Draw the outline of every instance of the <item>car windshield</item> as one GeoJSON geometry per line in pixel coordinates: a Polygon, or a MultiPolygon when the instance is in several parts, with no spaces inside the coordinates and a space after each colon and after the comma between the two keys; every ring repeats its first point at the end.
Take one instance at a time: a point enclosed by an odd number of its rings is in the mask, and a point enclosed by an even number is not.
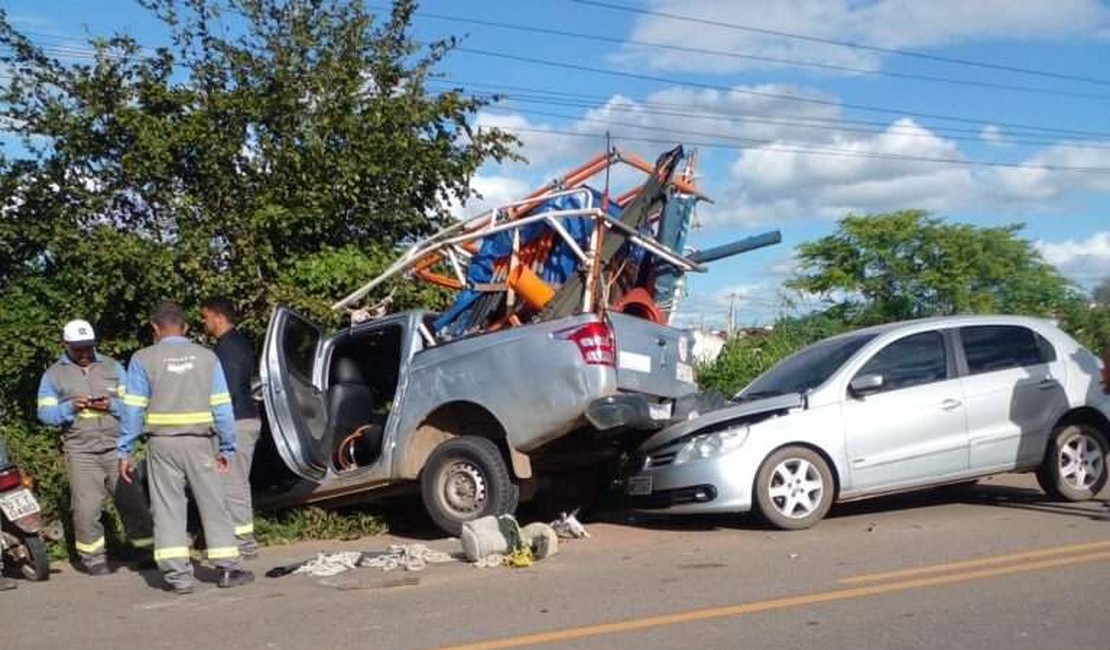
{"type": "Polygon", "coordinates": [[[821,385],[844,363],[862,347],[877,335],[872,333],[845,336],[822,341],[805,348],[780,362],[755,380],[734,398],[739,401],[744,401],[793,393],[803,393],[821,385]]]}

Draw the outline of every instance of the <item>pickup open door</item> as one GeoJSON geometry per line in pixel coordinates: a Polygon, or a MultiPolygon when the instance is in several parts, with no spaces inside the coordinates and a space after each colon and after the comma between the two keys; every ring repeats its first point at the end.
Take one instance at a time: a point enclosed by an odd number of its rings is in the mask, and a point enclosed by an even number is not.
{"type": "Polygon", "coordinates": [[[318,326],[288,308],[278,307],[273,314],[266,336],[260,370],[265,408],[275,446],[286,465],[302,478],[315,481],[323,480],[329,466],[330,442],[326,438],[326,409],[321,383],[323,373],[319,372],[322,344],[322,331],[318,326]]]}

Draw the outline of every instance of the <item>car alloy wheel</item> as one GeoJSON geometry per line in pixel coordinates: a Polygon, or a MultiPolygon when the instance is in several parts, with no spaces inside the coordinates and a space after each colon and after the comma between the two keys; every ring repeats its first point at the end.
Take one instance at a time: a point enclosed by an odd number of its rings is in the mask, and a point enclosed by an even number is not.
{"type": "Polygon", "coordinates": [[[772,526],[787,530],[798,530],[812,527],[825,516],[835,498],[835,477],[826,460],[817,450],[804,446],[799,445],[780,448],[768,456],[761,465],[754,484],[755,507],[772,526]]]}
{"type": "Polygon", "coordinates": [[[812,514],[818,509],[824,497],[824,485],[820,473],[815,466],[803,459],[791,458],[777,465],[772,472],[768,493],[775,508],[783,515],[792,519],[802,519],[812,514]]]}
{"type": "Polygon", "coordinates": [[[1080,433],[1070,438],[1060,449],[1058,456],[1060,478],[1071,487],[1078,490],[1089,490],[1100,481],[1105,470],[1104,450],[1098,441],[1085,433],[1080,433]]]}
{"type": "Polygon", "coordinates": [[[1057,426],[1049,439],[1044,458],[1036,473],[1038,483],[1050,498],[1076,502],[1092,499],[1103,489],[1108,479],[1106,456],[1108,445],[1105,434],[1098,428],[1089,423],[1074,423],[1057,426]]]}

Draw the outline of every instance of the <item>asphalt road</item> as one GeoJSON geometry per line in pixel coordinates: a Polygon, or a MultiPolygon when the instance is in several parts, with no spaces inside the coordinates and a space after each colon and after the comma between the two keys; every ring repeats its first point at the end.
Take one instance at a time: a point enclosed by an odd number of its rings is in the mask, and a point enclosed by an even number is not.
{"type": "Polygon", "coordinates": [[[90,578],[62,565],[46,584],[22,583],[17,591],[0,593],[0,647],[19,649],[254,649],[357,648],[361,649],[626,648],[650,649],[867,648],[889,649],[1110,647],[1110,515],[1101,502],[1065,505],[1044,503],[1030,476],[1003,476],[954,493],[936,491],[835,507],[831,517],[811,531],[782,533],[741,518],[613,521],[589,525],[592,538],[564,543],[558,555],[526,569],[477,569],[459,562],[431,566],[423,572],[357,570],[329,578],[260,576],[270,567],[326,551],[382,549],[392,543],[424,543],[449,553],[459,550],[454,539],[428,539],[429,530],[418,526],[405,537],[388,536],[341,543],[312,543],[266,550],[250,566],[260,575],[255,585],[225,591],[208,584],[191,596],[177,597],[157,590],[158,575],[122,568],[110,577],[90,578]]]}

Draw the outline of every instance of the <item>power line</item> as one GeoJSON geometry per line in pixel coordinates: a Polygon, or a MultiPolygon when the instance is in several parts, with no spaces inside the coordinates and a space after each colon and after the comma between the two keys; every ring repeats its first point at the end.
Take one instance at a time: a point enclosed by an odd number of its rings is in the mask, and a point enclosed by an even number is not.
{"type": "MultiPolygon", "coordinates": [[[[627,113],[640,113],[652,115],[704,119],[733,123],[745,123],[766,124],[835,133],[857,133],[874,135],[895,134],[913,138],[934,138],[940,135],[950,140],[972,142],[983,142],[980,131],[965,129],[959,131],[975,133],[977,135],[951,135],[943,132],[943,128],[923,130],[923,128],[891,124],[879,129],[861,128],[835,124],[815,124],[801,120],[775,119],[739,113],[731,114],[719,111],[700,112],[689,110],[689,106],[675,105],[686,109],[669,110],[665,108],[658,108],[651,102],[638,102],[634,105],[616,104],[604,106],[609,110],[627,113]]],[[[510,94],[505,97],[514,102],[573,108],[596,108],[596,104],[578,100],[555,97],[536,96],[532,97],[510,94]]],[[[1051,140],[1033,140],[1007,135],[1002,140],[1007,144],[1014,144],[1038,146],[1053,146],[1061,143],[1051,140]]],[[[1096,149],[1110,149],[1110,144],[1096,143],[1084,143],[1085,147],[1096,149]]],[[[583,119],[576,116],[560,115],[553,116],[574,120],[583,119]]],[[[543,114],[533,110],[520,109],[520,113],[543,114]]]]}
{"type": "MultiPolygon", "coordinates": [[[[761,147],[760,152],[793,153],[807,155],[820,155],[837,157],[908,161],[975,167],[1010,168],[1044,171],[1088,173],[1110,173],[1110,167],[1090,167],[1034,164],[933,157],[841,150],[775,146],[775,141],[765,140],[736,138],[761,147]]],[[[590,133],[553,129],[513,126],[498,126],[493,128],[512,133],[519,132],[566,136],[599,140],[604,139],[605,131],[590,133]]],[[[683,144],[703,148],[730,150],[749,150],[749,146],[710,141],[684,141],[683,144]]],[[[638,142],[674,146],[676,139],[642,137],[635,135],[631,136],[613,133],[611,138],[632,142],[638,142]]]]}
{"type": "Polygon", "coordinates": [[[465,47],[458,47],[457,51],[465,53],[563,69],[575,70],[589,73],[697,88],[715,90],[721,92],[739,94],[786,101],[850,108],[857,110],[879,113],[975,124],[986,126],[992,124],[1002,127],[1038,130],[1078,136],[1110,137],[1110,133],[1050,127],[1017,123],[991,122],[976,118],[971,118],[859,104],[844,103],[816,98],[735,88],[713,84],[696,82],[631,72],[610,70],[575,64],[465,47]]]}
{"type": "Polygon", "coordinates": [[[926,75],[869,69],[794,59],[773,57],[745,53],[618,38],[597,34],[587,34],[565,30],[508,23],[432,13],[422,11],[419,15],[424,18],[540,34],[625,45],[632,45],[690,53],[725,57],[798,67],[804,67],[866,75],[874,75],[905,79],[983,88],[1059,96],[1069,96],[1087,99],[1110,100],[1110,95],[1062,90],[926,75]]]}
{"type": "Polygon", "coordinates": [[[806,41],[914,58],[1029,75],[1110,86],[1110,80],[1078,75],[979,61],[893,48],[889,48],[770,29],[693,17],[597,0],[569,0],[575,3],[631,13],[655,16],[680,21],[726,28],[734,30],[806,41]]]}
{"type": "MultiPolygon", "coordinates": [[[[521,95],[512,93],[518,91],[543,98],[547,101],[557,102],[562,98],[578,98],[604,103],[610,100],[613,96],[558,91],[545,89],[504,84],[496,84],[453,78],[457,83],[469,87],[490,89],[491,92],[504,92],[509,99],[517,100],[521,95]]],[[[907,129],[911,127],[899,127],[886,121],[853,119],[844,117],[824,118],[815,116],[770,114],[764,113],[744,113],[743,118],[748,119],[758,118],[767,123],[791,125],[795,123],[788,120],[796,120],[803,123],[829,124],[832,128],[847,124],[882,127],[878,132],[893,129],[907,129]]],[[[933,126],[931,130],[948,133],[981,134],[982,129],[951,126],[933,126]]],[[[640,105],[685,110],[689,110],[691,105],[669,102],[637,100],[640,105]]],[[[1007,134],[1023,137],[1048,137],[1046,133],[1037,133],[1036,129],[1029,127],[1025,129],[1010,129],[1007,134]]],[[[738,114],[718,110],[704,109],[709,114],[733,116],[738,114]]],[[[446,84],[448,79],[434,80],[440,84],[446,84]]]]}

